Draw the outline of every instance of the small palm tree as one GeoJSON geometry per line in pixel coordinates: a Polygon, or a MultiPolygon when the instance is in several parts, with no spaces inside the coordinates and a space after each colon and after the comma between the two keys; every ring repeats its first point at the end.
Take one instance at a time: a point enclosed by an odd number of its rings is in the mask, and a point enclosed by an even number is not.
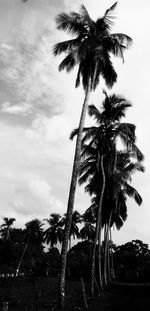
{"type": "Polygon", "coordinates": [[[95,233],[95,225],[94,225],[96,222],[96,218],[95,213],[94,213],[92,208],[90,206],[90,208],[86,210],[86,211],[83,215],[82,217],[84,225],[83,226],[81,230],[80,231],[80,238],[83,240],[89,240],[87,241],[92,242],[94,241],[95,233]]]}
{"type": "Polygon", "coordinates": [[[63,231],[64,221],[59,214],[53,213],[52,212],[49,219],[44,219],[47,223],[49,226],[44,232],[44,242],[51,245],[50,246],[51,248],[59,242],[60,244],[62,241],[63,235],[63,231]]]}
{"type": "Polygon", "coordinates": [[[66,31],[76,38],[59,43],[54,46],[54,54],[58,55],[66,52],[66,56],[59,66],[60,71],[64,69],[69,73],[78,64],[78,71],[76,81],[76,87],[78,87],[82,78],[82,84],[85,91],[85,96],[80,119],[75,152],[73,168],[67,210],[67,219],[65,225],[64,237],[63,241],[61,258],[60,277],[59,291],[61,308],[64,308],[65,286],[65,279],[66,263],[68,244],[73,210],[76,186],[80,163],[80,158],[82,134],[86,113],[90,92],[94,90],[98,85],[100,76],[103,77],[108,87],[112,87],[117,79],[117,75],[114,69],[109,55],[120,56],[123,60],[123,53],[125,49],[129,47],[132,41],[130,37],[124,34],[119,33],[111,34],[111,28],[113,24],[114,15],[113,14],[117,4],[117,2],[107,10],[102,18],[98,18],[96,22],[91,19],[85,7],[82,5],[79,13],[73,12],[69,14],[63,13],[59,14],[56,19],[57,29],[66,31]]]}
{"type": "Polygon", "coordinates": [[[11,228],[13,224],[16,219],[14,218],[10,218],[4,217],[3,219],[4,223],[0,226],[0,231],[2,238],[6,239],[7,240],[9,239],[11,230],[13,228],[11,228]]]}
{"type": "Polygon", "coordinates": [[[72,220],[70,232],[70,236],[69,249],[71,248],[71,238],[72,236],[75,240],[75,238],[79,238],[79,229],[77,225],[78,224],[82,222],[82,219],[80,213],[78,211],[74,211],[72,215],[72,220]]]}

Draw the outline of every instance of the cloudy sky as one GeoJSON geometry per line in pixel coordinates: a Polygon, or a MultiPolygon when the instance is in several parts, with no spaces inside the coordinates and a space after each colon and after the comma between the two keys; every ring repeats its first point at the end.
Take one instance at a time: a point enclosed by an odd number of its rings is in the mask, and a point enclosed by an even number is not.
{"type": "MultiPolygon", "coordinates": [[[[61,11],[79,10],[81,3],[85,5],[93,19],[102,16],[106,9],[115,2],[111,0],[75,0],[0,0],[0,211],[1,223],[3,217],[16,217],[16,226],[22,226],[28,221],[36,217],[42,220],[53,212],[58,212],[62,215],[66,210],[66,206],[71,173],[74,148],[74,142],[69,142],[69,135],[72,129],[77,127],[84,94],[82,88],[74,89],[76,71],[68,75],[64,72],[59,73],[57,68],[61,58],[56,59],[52,54],[52,47],[54,43],[61,41],[66,36],[55,28],[55,16],[61,11]]],[[[150,147],[149,140],[150,134],[149,109],[149,80],[150,64],[149,60],[150,50],[149,36],[150,22],[149,16],[150,12],[150,0],[118,0],[117,16],[113,31],[125,33],[133,38],[133,47],[125,53],[125,64],[120,60],[114,60],[114,65],[118,73],[118,81],[111,92],[123,95],[132,102],[133,106],[127,114],[127,120],[137,125],[137,144],[145,156],[146,172],[137,174],[133,179],[133,186],[139,191],[143,198],[143,203],[140,208],[132,201],[128,200],[128,219],[120,232],[113,232],[114,240],[118,244],[137,238],[150,243],[150,219],[149,196],[150,172],[150,147]]],[[[82,213],[89,205],[89,199],[83,188],[77,188],[75,208],[82,213]]],[[[90,102],[100,106],[103,98],[102,91],[103,83],[100,84],[95,93],[91,95],[90,102]]],[[[87,118],[87,125],[91,121],[87,118]]]]}

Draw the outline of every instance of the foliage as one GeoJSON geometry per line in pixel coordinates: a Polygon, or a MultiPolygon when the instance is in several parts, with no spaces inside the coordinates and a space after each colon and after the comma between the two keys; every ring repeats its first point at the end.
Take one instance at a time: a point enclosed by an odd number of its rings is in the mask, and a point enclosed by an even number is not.
{"type": "Polygon", "coordinates": [[[125,244],[117,247],[116,251],[114,253],[114,262],[115,266],[116,276],[120,281],[133,282],[150,282],[150,251],[147,244],[144,243],[140,240],[132,240],[132,241],[125,244]]]}
{"type": "Polygon", "coordinates": [[[88,241],[83,241],[85,242],[79,242],[69,250],[67,260],[67,276],[72,279],[78,279],[82,276],[87,279],[88,278],[90,277],[91,260],[92,250],[93,244],[92,243],[88,241]]]}
{"type": "Polygon", "coordinates": [[[45,254],[46,266],[46,275],[52,277],[57,277],[59,273],[59,269],[60,255],[59,250],[55,247],[51,248],[50,248],[48,252],[45,254]]]}

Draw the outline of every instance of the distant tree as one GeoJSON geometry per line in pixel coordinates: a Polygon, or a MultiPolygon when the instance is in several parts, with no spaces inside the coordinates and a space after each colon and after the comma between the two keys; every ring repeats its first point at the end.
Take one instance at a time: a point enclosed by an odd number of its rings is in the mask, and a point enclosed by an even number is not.
{"type": "Polygon", "coordinates": [[[42,243],[43,239],[43,230],[42,228],[43,224],[37,219],[35,219],[31,221],[27,223],[26,222],[25,229],[25,233],[24,248],[19,262],[16,271],[16,275],[19,275],[20,269],[23,259],[28,247],[31,246],[32,250],[34,246],[42,243]]]}
{"type": "Polygon", "coordinates": [[[95,233],[95,225],[94,225],[96,221],[96,217],[94,212],[93,211],[91,207],[90,208],[86,210],[87,211],[83,214],[82,218],[83,220],[83,224],[84,224],[80,231],[80,238],[83,240],[89,240],[87,241],[92,242],[94,241],[95,233]]]}
{"type": "Polygon", "coordinates": [[[50,247],[54,247],[58,242],[60,243],[62,242],[63,234],[64,219],[58,214],[56,213],[52,213],[49,219],[44,219],[47,223],[49,227],[44,231],[44,242],[47,242],[45,243],[50,244],[50,247]]]}
{"type": "Polygon", "coordinates": [[[81,275],[82,276],[86,279],[89,280],[90,276],[91,258],[92,250],[92,246],[93,248],[92,242],[86,241],[82,241],[84,242],[79,242],[75,245],[68,251],[67,260],[67,276],[72,279],[80,279],[81,275]]]}
{"type": "Polygon", "coordinates": [[[51,247],[47,253],[45,254],[46,258],[46,267],[47,267],[46,271],[46,275],[49,276],[57,277],[59,272],[60,255],[58,248],[54,247],[51,247]]]}
{"type": "MultiPolygon", "coordinates": [[[[72,220],[70,232],[69,239],[69,250],[71,247],[71,238],[72,236],[75,240],[75,238],[79,238],[80,234],[79,233],[79,229],[77,224],[78,224],[82,222],[82,218],[79,212],[78,211],[74,211],[72,215],[72,220]]],[[[63,218],[64,223],[65,225],[66,219],[66,213],[63,218]]]]}
{"type": "Polygon", "coordinates": [[[150,251],[148,247],[148,244],[144,243],[140,240],[133,240],[130,242],[128,242],[123,245],[117,247],[114,253],[114,259],[115,273],[117,277],[120,281],[135,282],[139,282],[150,281],[150,270],[148,273],[147,269],[147,266],[150,267],[150,251]]]}
{"type": "Polygon", "coordinates": [[[17,263],[18,263],[18,258],[20,257],[23,250],[24,244],[24,231],[21,229],[12,228],[11,231],[11,233],[9,239],[5,239],[1,238],[0,241],[0,273],[4,273],[15,272],[17,263]]]}
{"type": "Polygon", "coordinates": [[[14,218],[10,218],[4,217],[3,219],[4,223],[0,226],[0,229],[1,237],[7,240],[9,239],[11,230],[12,230],[12,226],[14,222],[16,219],[14,218]]]}

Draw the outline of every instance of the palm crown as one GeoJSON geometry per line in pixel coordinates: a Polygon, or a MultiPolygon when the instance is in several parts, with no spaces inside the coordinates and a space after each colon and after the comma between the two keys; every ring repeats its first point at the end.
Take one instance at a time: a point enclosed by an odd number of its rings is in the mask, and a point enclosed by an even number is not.
{"type": "Polygon", "coordinates": [[[114,11],[117,5],[117,2],[106,11],[103,17],[93,21],[89,15],[84,5],[82,5],[79,13],[73,12],[69,14],[61,13],[56,17],[57,29],[66,31],[75,37],[75,38],[56,44],[53,49],[54,54],[57,55],[65,52],[67,55],[58,67],[60,71],[64,69],[68,72],[72,70],[78,64],[78,71],[76,81],[76,87],[79,86],[81,78],[85,90],[90,80],[90,86],[91,90],[94,90],[98,84],[100,75],[103,77],[108,87],[112,87],[113,83],[117,81],[117,75],[114,69],[111,61],[110,54],[121,57],[124,61],[123,54],[124,50],[130,46],[133,40],[127,35],[120,33],[111,34],[111,30],[113,23],[114,15],[114,11]]]}

